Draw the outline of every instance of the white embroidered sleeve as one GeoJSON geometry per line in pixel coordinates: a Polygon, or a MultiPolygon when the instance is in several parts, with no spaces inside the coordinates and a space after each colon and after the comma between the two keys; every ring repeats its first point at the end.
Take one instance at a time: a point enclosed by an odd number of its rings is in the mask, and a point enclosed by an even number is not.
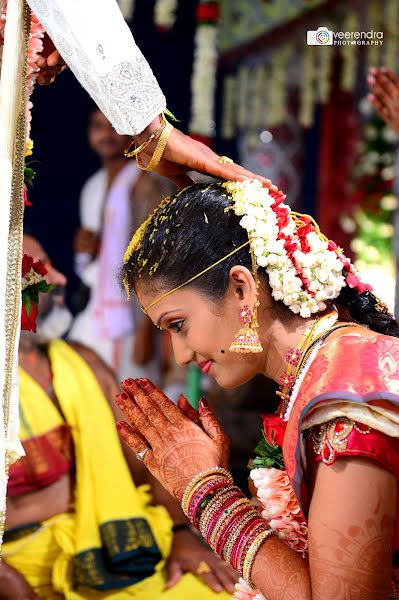
{"type": "Polygon", "coordinates": [[[115,0],[27,0],[31,8],[45,28],[60,53],[79,81],[110,121],[118,133],[132,135],[139,133],[159,114],[165,109],[166,100],[147,62],[137,46],[115,0]]]}

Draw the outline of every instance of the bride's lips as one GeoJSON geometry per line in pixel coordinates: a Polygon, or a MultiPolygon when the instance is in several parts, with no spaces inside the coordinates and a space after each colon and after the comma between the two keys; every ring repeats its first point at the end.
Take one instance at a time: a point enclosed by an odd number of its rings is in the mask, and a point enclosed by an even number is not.
{"type": "Polygon", "coordinates": [[[204,374],[208,373],[214,361],[212,360],[209,360],[199,363],[199,367],[200,367],[204,374]]]}

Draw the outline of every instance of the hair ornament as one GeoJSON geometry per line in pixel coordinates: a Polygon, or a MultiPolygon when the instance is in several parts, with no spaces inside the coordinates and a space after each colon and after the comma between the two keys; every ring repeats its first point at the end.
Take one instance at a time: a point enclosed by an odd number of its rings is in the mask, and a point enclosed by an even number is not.
{"type": "Polygon", "coordinates": [[[263,186],[260,180],[248,179],[241,182],[228,182],[221,184],[233,199],[232,209],[237,216],[241,216],[240,225],[247,231],[258,266],[265,268],[268,275],[273,299],[282,301],[293,312],[307,318],[316,313],[324,311],[327,307],[326,303],[338,297],[342,288],[347,285],[353,288],[357,288],[360,293],[373,288],[361,281],[355,268],[340,248],[321,233],[319,227],[312,217],[291,211],[290,207],[283,202],[285,196],[281,191],[273,192],[263,186]]]}

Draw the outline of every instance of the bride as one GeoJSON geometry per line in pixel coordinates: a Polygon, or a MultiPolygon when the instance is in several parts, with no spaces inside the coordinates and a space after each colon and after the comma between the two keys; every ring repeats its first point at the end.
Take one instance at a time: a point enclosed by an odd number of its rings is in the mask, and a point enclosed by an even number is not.
{"type": "Polygon", "coordinates": [[[310,217],[293,213],[285,203],[283,194],[263,187],[259,181],[248,180],[238,183],[195,184],[164,201],[136,233],[125,254],[124,283],[127,292],[135,291],[143,308],[156,325],[170,333],[176,361],[184,365],[194,362],[226,389],[242,385],[259,372],[279,383],[279,413],[266,417],[264,437],[252,476],[259,485],[259,473],[268,475],[256,493],[263,504],[257,511],[234,484],[228,469],[229,441],[205,400],[201,401],[198,414],[182,399],[177,407],[148,380],[125,380],[117,400],[128,420],[117,425],[121,435],[164,487],[182,503],[183,509],[214,551],[237,570],[249,586],[269,600],[295,599],[380,600],[397,597],[391,564],[399,545],[399,525],[397,519],[397,482],[399,475],[399,327],[382,302],[362,283],[348,258],[332,241],[326,240],[310,217]],[[290,535],[283,535],[287,524],[291,526],[290,535]],[[279,514],[275,507],[287,504],[279,514]]]}

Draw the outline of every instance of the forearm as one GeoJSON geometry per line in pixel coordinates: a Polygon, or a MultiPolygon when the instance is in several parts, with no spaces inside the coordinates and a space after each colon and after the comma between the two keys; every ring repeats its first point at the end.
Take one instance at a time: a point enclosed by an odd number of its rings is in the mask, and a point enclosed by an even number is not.
{"type": "Polygon", "coordinates": [[[86,0],[82,2],[75,0],[54,0],[47,2],[36,0],[28,0],[29,5],[45,28],[57,49],[76,77],[110,121],[119,134],[135,135],[142,131],[165,109],[166,103],[164,96],[147,62],[137,46],[129,28],[125,22],[115,0],[86,0]]]}
{"type": "Polygon", "coordinates": [[[310,600],[312,597],[308,561],[302,558],[300,554],[294,550],[290,549],[287,545],[272,534],[261,547],[256,557],[252,570],[252,581],[259,591],[269,600],[310,600]]]}

